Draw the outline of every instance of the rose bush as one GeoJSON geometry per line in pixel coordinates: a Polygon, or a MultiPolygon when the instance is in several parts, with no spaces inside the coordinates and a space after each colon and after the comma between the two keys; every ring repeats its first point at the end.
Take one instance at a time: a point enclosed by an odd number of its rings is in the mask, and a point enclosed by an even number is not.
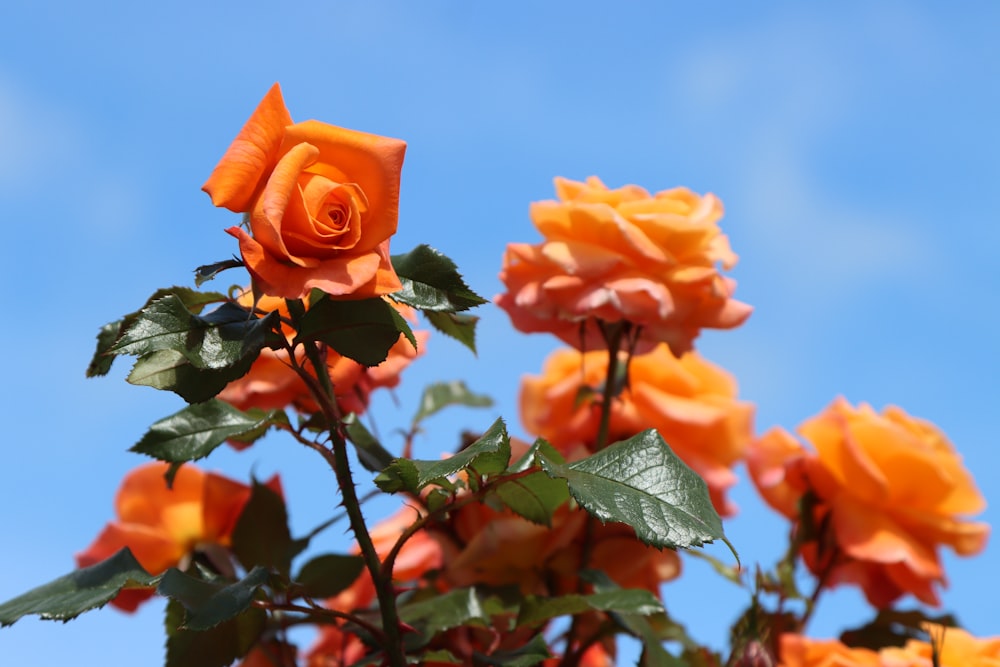
{"type": "MultiPolygon", "coordinates": [[[[736,509],[725,498],[725,491],[737,481],[732,467],[742,459],[746,448],[753,436],[753,405],[737,399],[737,384],[730,374],[691,351],[677,360],[664,343],[647,353],[631,359],[628,383],[611,404],[609,442],[624,440],[650,427],[657,429],[675,453],[706,480],[716,509],[722,515],[732,515],[736,509]]],[[[572,460],[593,453],[600,420],[601,404],[599,388],[606,382],[608,351],[598,350],[582,353],[569,349],[561,349],[548,356],[541,375],[524,377],[520,397],[520,413],[525,429],[533,435],[544,438],[572,460]]],[[[619,353],[623,363],[627,355],[619,353]]]]}
{"type": "Polygon", "coordinates": [[[982,511],[986,504],[959,456],[941,431],[928,422],[911,417],[898,407],[887,407],[880,415],[865,403],[856,408],[840,397],[823,412],[800,425],[797,432],[814,448],[809,450],[784,429],[774,428],[752,445],[748,455],[748,471],[761,494],[772,507],[798,523],[803,557],[809,569],[829,585],[849,582],[860,586],[871,604],[882,609],[907,592],[928,604],[939,604],[935,586],[947,583],[937,549],[943,545],[966,557],[984,549],[989,532],[989,525],[964,519],[982,511]],[[802,507],[811,513],[800,517],[802,507]]]}
{"type": "Polygon", "coordinates": [[[626,321],[638,328],[637,344],[640,352],[664,341],[677,356],[691,349],[693,341],[702,328],[732,328],[744,322],[752,308],[732,298],[736,282],[720,274],[717,264],[728,270],[738,261],[717,224],[722,215],[722,203],[712,194],[700,196],[683,187],[651,194],[635,184],[611,190],[594,176],[583,183],[561,178],[554,180],[558,201],[535,202],[529,211],[533,222],[545,239],[541,244],[509,243],[500,276],[508,291],[495,300],[508,313],[517,329],[527,332],[552,332],[571,346],[588,350],[606,346],[596,321],[608,323],[626,321]]]}
{"type": "Polygon", "coordinates": [[[350,130],[311,120],[293,124],[278,87],[276,83],[263,99],[203,186],[215,205],[246,214],[250,232],[235,226],[226,231],[238,239],[242,256],[259,289],[268,295],[300,299],[315,287],[339,298],[364,298],[392,293],[402,287],[389,259],[389,240],[397,228],[400,175],[406,146],[404,141],[350,130]]]}
{"type": "MultiPolygon", "coordinates": [[[[189,464],[181,466],[169,488],[164,476],[170,465],[156,462],[140,466],[126,475],[116,496],[115,507],[118,519],[108,524],[89,547],[76,555],[77,567],[86,567],[106,559],[124,547],[128,547],[142,567],[152,574],[158,574],[185,562],[194,551],[204,550],[211,559],[213,548],[228,548],[233,529],[239,516],[250,497],[251,489],[244,484],[213,473],[206,473],[189,464]]],[[[134,611],[140,603],[152,595],[152,591],[133,589],[122,591],[111,603],[124,611],[134,611]]],[[[275,476],[266,483],[274,491],[281,494],[280,480],[275,476]]],[[[224,567],[224,563],[214,558],[213,563],[224,567]]]]}

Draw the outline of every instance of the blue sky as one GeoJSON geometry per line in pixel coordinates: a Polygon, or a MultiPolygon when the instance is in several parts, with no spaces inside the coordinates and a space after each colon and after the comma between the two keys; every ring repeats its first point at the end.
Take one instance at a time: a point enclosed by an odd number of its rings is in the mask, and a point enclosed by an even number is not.
{"type": "MultiPolygon", "coordinates": [[[[191,268],[230,256],[237,246],[223,231],[234,215],[212,207],[199,187],[267,88],[280,80],[293,119],[312,118],[407,140],[397,252],[426,241],[456,259],[473,288],[490,297],[501,289],[496,276],[506,242],[538,240],[527,216],[528,202],[552,197],[552,178],[598,175],[612,187],[632,182],[654,190],[681,185],[718,194],[727,208],[722,224],[739,255],[737,296],[757,309],[744,328],[702,336],[701,352],[737,375],[743,397],[756,403],[759,432],[777,423],[791,428],[842,394],[853,402],[896,405],[938,424],[953,439],[992,505],[982,518],[996,523],[1000,460],[996,444],[998,289],[1000,105],[1000,7],[990,2],[963,2],[961,11],[938,2],[607,3],[307,2],[279,9],[273,2],[77,3],[40,1],[6,9],[0,27],[0,204],[4,213],[3,276],[6,429],[0,473],[0,600],[64,573],[109,518],[119,478],[143,459],[126,451],[153,421],[182,407],[180,398],[124,384],[125,363],[101,381],[83,378],[98,326],[135,308],[158,286],[190,284],[191,268]]],[[[521,375],[537,372],[556,339],[515,333],[501,310],[484,307],[478,359],[436,336],[391,402],[385,396],[373,410],[385,439],[412,414],[423,384],[457,377],[497,398],[497,409],[437,417],[418,446],[426,458],[452,448],[457,429],[482,429],[502,413],[517,433],[516,394],[521,375]]],[[[135,618],[104,609],[64,626],[28,619],[0,632],[0,652],[13,664],[55,665],[99,655],[104,666],[157,664],[163,653],[160,608],[149,605],[135,618]]],[[[283,473],[295,530],[301,534],[328,516],[334,503],[321,462],[291,442],[272,438],[241,454],[222,450],[207,463],[238,478],[283,473]]],[[[745,597],[689,558],[684,578],[667,589],[667,605],[701,638],[718,646],[745,597]]],[[[997,619],[997,546],[972,560],[946,559],[951,584],[943,601],[977,635],[1000,634],[997,619]]],[[[785,524],[760,504],[743,473],[734,496],[742,511],[726,528],[745,561],[770,563],[780,550],[785,524]]],[[[823,599],[811,634],[829,637],[870,617],[858,593],[842,589],[823,599]]],[[[325,549],[345,543],[334,530],[325,549]]]]}

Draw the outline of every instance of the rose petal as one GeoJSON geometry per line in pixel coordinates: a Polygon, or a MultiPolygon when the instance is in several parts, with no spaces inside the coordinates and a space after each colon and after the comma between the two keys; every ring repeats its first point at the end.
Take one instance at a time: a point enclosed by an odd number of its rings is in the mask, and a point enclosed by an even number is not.
{"type": "Polygon", "coordinates": [[[265,96],[219,162],[202,188],[211,197],[213,204],[237,212],[248,211],[257,191],[261,188],[272,166],[277,160],[285,129],[292,121],[283,101],[279,85],[275,83],[265,96]]]}

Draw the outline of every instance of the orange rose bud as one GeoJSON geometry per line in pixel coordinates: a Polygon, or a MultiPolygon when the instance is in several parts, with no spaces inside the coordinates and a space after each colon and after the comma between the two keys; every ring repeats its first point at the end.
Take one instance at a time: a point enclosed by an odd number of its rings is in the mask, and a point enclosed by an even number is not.
{"type": "Polygon", "coordinates": [[[962,518],[982,511],[986,505],[972,477],[943,433],[930,423],[911,417],[898,407],[888,407],[879,415],[867,403],[855,408],[839,397],[823,413],[804,422],[797,431],[814,449],[805,448],[788,432],[775,428],[753,444],[748,455],[748,469],[757,488],[772,507],[811,530],[827,525],[826,535],[804,535],[803,559],[814,573],[827,571],[829,584],[850,583],[859,584],[871,604],[882,609],[908,592],[927,604],[938,605],[937,585],[945,585],[945,576],[937,548],[945,545],[964,557],[984,550],[990,527],[962,518]],[[805,501],[813,516],[800,517],[805,501]]]}
{"type": "MultiPolygon", "coordinates": [[[[737,385],[731,375],[693,352],[676,359],[664,343],[648,353],[631,358],[628,386],[611,403],[609,442],[626,439],[648,428],[656,428],[675,453],[706,480],[716,510],[725,516],[734,513],[736,508],[725,499],[725,491],[737,481],[732,468],[739,461],[752,438],[753,405],[737,400],[737,385]]],[[[555,351],[546,361],[541,376],[525,378],[522,382],[520,405],[522,422],[529,433],[546,439],[566,456],[585,456],[593,451],[600,421],[600,387],[604,385],[608,361],[607,350],[599,350],[583,353],[568,349],[555,351]]]]}
{"type": "Polygon", "coordinates": [[[244,262],[263,293],[284,298],[301,298],[315,287],[335,297],[360,299],[387,294],[402,288],[389,259],[389,239],[397,230],[400,177],[406,144],[402,141],[338,127],[312,120],[293,124],[277,83],[268,92],[203,186],[215,205],[248,214],[250,233],[237,226],[226,231],[238,239],[244,262]]]}
{"type": "Polygon", "coordinates": [[[731,298],[736,282],[721,275],[717,263],[729,270],[738,261],[717,224],[722,215],[722,203],[712,194],[700,196],[683,187],[651,194],[634,184],[611,191],[595,176],[583,183],[557,178],[555,182],[558,201],[535,202],[530,209],[532,220],[545,239],[541,244],[508,244],[500,276],[508,291],[495,299],[522,332],[552,332],[570,345],[584,349],[597,349],[606,346],[594,321],[614,322],[627,321],[639,328],[638,351],[645,351],[660,341],[667,343],[676,356],[688,351],[702,328],[732,328],[744,322],[752,308],[731,298]]]}
{"type": "MultiPolygon", "coordinates": [[[[210,545],[228,547],[233,528],[251,494],[248,486],[213,473],[206,473],[187,463],[177,471],[172,488],[168,488],[164,476],[169,467],[167,463],[156,462],[144,465],[127,474],[117,494],[115,503],[118,520],[108,524],[94,542],[76,557],[78,567],[87,567],[108,558],[124,547],[129,547],[141,566],[152,574],[158,574],[179,564],[195,550],[210,545]]],[[[126,590],[113,600],[112,604],[125,611],[134,611],[141,602],[150,596],[152,592],[126,590]]],[[[276,476],[266,484],[281,494],[280,482],[276,476]]]]}

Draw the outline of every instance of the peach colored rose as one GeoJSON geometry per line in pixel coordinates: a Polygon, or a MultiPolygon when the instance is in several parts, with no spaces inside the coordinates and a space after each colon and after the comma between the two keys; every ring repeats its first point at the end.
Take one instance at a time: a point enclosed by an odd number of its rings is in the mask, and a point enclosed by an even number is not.
{"type": "MultiPolygon", "coordinates": [[[[306,384],[290,365],[288,351],[264,348],[246,375],[230,382],[217,397],[242,410],[253,408],[278,409],[292,406],[304,413],[317,412],[319,408],[306,384]]],[[[378,388],[393,388],[399,384],[401,372],[423,352],[429,333],[425,331],[415,331],[414,335],[418,344],[416,350],[403,335],[389,351],[387,359],[377,366],[368,368],[329,349],[325,352],[327,367],[340,409],[344,413],[362,414],[367,408],[371,393],[378,388]]],[[[257,304],[258,311],[265,312],[276,310],[285,318],[289,316],[285,300],[274,297],[263,296],[257,304]]],[[[236,301],[246,308],[253,306],[253,296],[246,289],[236,301]]],[[[411,322],[416,319],[412,309],[402,304],[393,304],[411,322]]],[[[289,342],[294,338],[294,332],[285,324],[284,329],[289,342]]],[[[299,348],[297,352],[299,365],[304,362],[304,352],[299,348]]]]}
{"type": "MultiPolygon", "coordinates": [[[[778,667],[932,667],[933,643],[910,638],[903,647],[886,647],[877,651],[861,648],[850,648],[835,640],[814,640],[797,635],[785,634],[780,639],[781,661],[778,667]]],[[[961,629],[925,624],[925,629],[938,649],[940,667],[1000,667],[1000,637],[978,639],[961,629]]]]}
{"type": "MultiPolygon", "coordinates": [[[[634,357],[630,361],[629,384],[613,402],[610,421],[609,442],[626,439],[648,428],[656,428],[675,453],[706,480],[716,509],[721,514],[730,516],[736,509],[725,499],[725,491],[737,481],[732,468],[742,457],[752,437],[753,405],[737,400],[737,384],[730,374],[691,351],[677,359],[663,343],[647,354],[634,357]]],[[[606,379],[608,356],[606,349],[582,353],[569,349],[560,349],[548,357],[541,375],[523,378],[520,399],[521,418],[526,430],[533,435],[544,438],[567,456],[584,456],[593,452],[600,420],[600,390],[606,379]],[[581,390],[587,391],[585,400],[580,400],[581,390]]]]}
{"type": "Polygon", "coordinates": [[[583,183],[560,178],[554,179],[558,200],[532,203],[530,217],[545,239],[541,244],[509,243],[500,276],[508,290],[495,301],[509,313],[515,327],[526,332],[552,332],[570,345],[584,350],[606,347],[594,320],[610,323],[626,321],[638,327],[638,351],[642,351],[659,342],[666,342],[677,356],[689,349],[702,328],[732,328],[744,322],[752,308],[732,298],[736,282],[721,275],[717,265],[729,270],[738,261],[717,224],[722,215],[722,203],[712,194],[700,196],[683,187],[651,194],[634,184],[611,191],[595,176],[583,183]]]}
{"type": "MultiPolygon", "coordinates": [[[[228,547],[233,528],[251,494],[248,486],[213,473],[206,473],[189,464],[180,468],[175,476],[172,489],[167,487],[164,476],[169,466],[165,463],[157,462],[144,465],[127,474],[117,494],[115,503],[118,520],[109,523],[90,546],[76,556],[78,567],[86,567],[102,561],[127,546],[144,569],[153,574],[158,574],[179,564],[195,550],[213,546],[228,547]]],[[[132,611],[153,593],[139,590],[125,590],[111,602],[124,611],[132,611]]],[[[276,476],[266,484],[281,494],[280,482],[276,476]]]]}
{"type": "Polygon", "coordinates": [[[947,627],[927,623],[922,626],[932,640],[928,642],[910,639],[902,649],[891,648],[880,651],[888,658],[900,660],[886,665],[912,665],[916,667],[931,667],[934,647],[939,649],[940,667],[1000,667],[1000,637],[976,638],[961,628],[947,627]],[[911,662],[903,662],[907,658],[911,662]]]}
{"type": "Polygon", "coordinates": [[[226,230],[239,240],[243,260],[263,293],[288,298],[301,298],[314,288],[340,298],[365,298],[395,292],[402,287],[389,259],[389,240],[397,228],[400,174],[406,145],[403,141],[345,129],[312,120],[293,124],[276,83],[263,99],[203,186],[215,205],[248,214],[249,234],[239,226],[226,230]]]}
{"type": "MultiPolygon", "coordinates": [[[[836,640],[815,640],[795,634],[783,634],[780,639],[780,658],[779,667],[889,667],[880,660],[878,653],[869,649],[859,648],[851,648],[836,640]]],[[[895,667],[905,667],[905,665],[899,665],[895,667]]]]}
{"type": "Polygon", "coordinates": [[[814,449],[807,449],[784,429],[774,428],[753,444],[748,455],[749,473],[766,501],[790,519],[799,521],[799,504],[808,492],[813,512],[808,525],[828,528],[826,533],[804,536],[803,559],[815,574],[828,570],[828,584],[851,583],[859,585],[872,605],[882,608],[908,592],[927,604],[939,604],[935,586],[946,584],[938,549],[946,545],[962,556],[974,555],[984,549],[990,527],[964,518],[984,510],[984,501],[974,481],[945,435],[929,422],[913,418],[897,407],[888,407],[879,415],[867,403],[855,408],[839,397],[823,413],[804,422],[797,431],[814,449]]]}

